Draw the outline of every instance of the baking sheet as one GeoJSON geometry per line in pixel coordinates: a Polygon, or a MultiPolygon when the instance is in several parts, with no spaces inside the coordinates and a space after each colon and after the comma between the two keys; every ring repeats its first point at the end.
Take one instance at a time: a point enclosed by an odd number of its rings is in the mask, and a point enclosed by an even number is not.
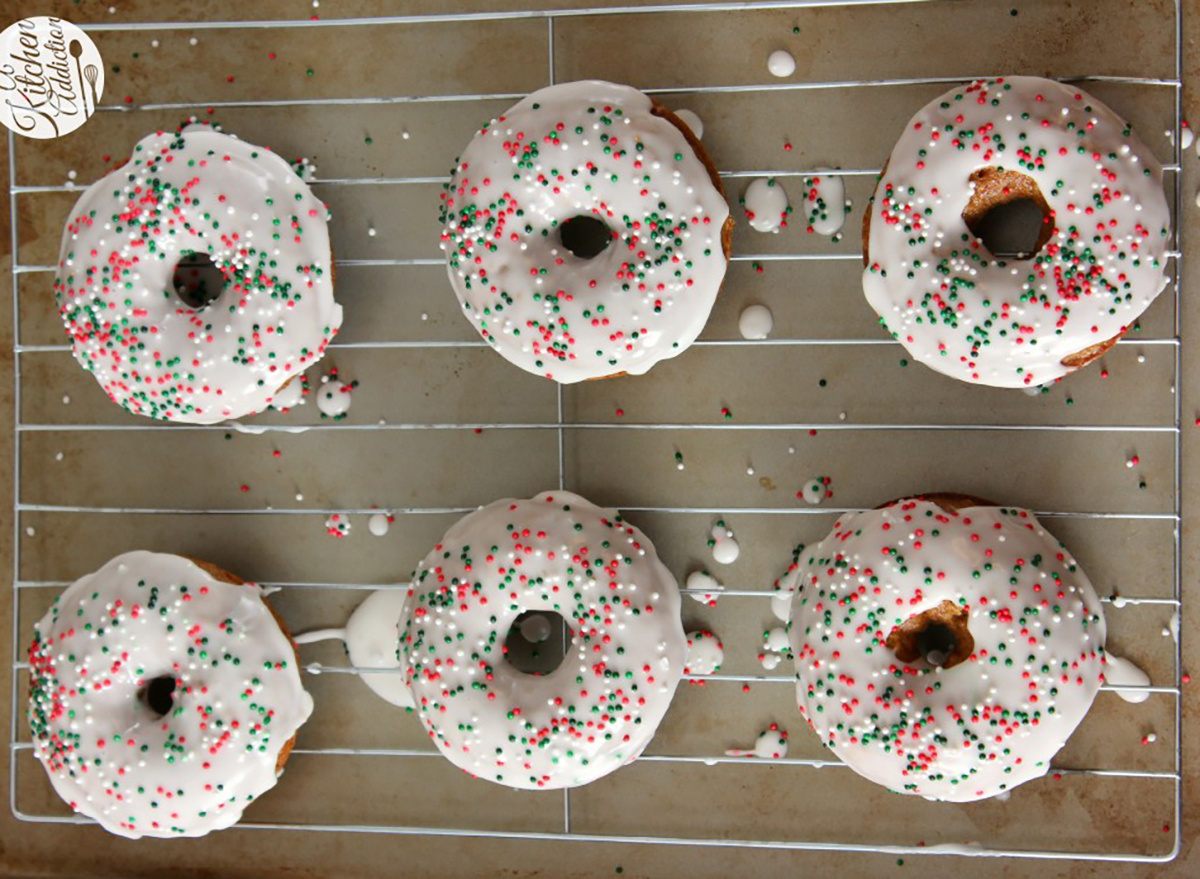
{"type": "MultiPolygon", "coordinates": [[[[744,553],[720,578],[733,589],[767,593],[796,543],[819,540],[841,508],[865,507],[910,491],[961,490],[1048,512],[1047,527],[1070,545],[1102,593],[1144,599],[1109,611],[1110,646],[1137,662],[1166,691],[1178,684],[1174,640],[1162,635],[1175,600],[1175,287],[1171,284],[1126,340],[1096,366],[1038,396],[964,386],[914,365],[881,334],[859,288],[857,227],[877,169],[907,118],[947,85],[923,80],[1005,72],[1173,79],[1173,4],[1106,1],[1083,5],[958,2],[874,7],[562,17],[552,23],[554,78],[605,77],[653,90],[667,106],[695,110],[734,203],[753,173],[776,172],[796,206],[802,173],[827,164],[843,167],[854,208],[838,244],[793,226],[776,237],[739,227],[730,275],[700,346],[642,376],[563,389],[563,471],[567,488],[629,510],[679,577],[706,562],[705,535],[718,516],[735,528],[744,553]],[[772,344],[740,342],[736,316],[749,303],[767,304],[776,316],[772,344]],[[765,56],[784,47],[799,61],[795,80],[829,87],[773,90],[765,56]],[[795,493],[814,475],[831,476],[834,499],[811,509],[795,493]]],[[[206,110],[238,136],[318,163],[317,194],[331,205],[345,327],[313,380],[332,367],[360,383],[346,422],[321,422],[313,405],[253,422],[315,426],[304,434],[162,427],[124,415],[70,359],[43,271],[18,274],[21,394],[18,628],[22,642],[58,587],[128,548],[194,553],[250,578],[287,585],[272,600],[294,630],[341,624],[367,586],[399,582],[461,511],[504,495],[529,495],[558,483],[559,389],[510,366],[479,343],[447,287],[437,247],[437,180],[479,124],[550,79],[550,41],[546,19],[311,28],[95,33],[105,59],[119,64],[103,103],[136,109],[99,113],[82,132],[54,142],[16,142],[15,183],[52,190],[20,193],[18,265],[52,265],[74,192],[61,191],[70,171],[87,183],[149,130],[206,110]],[[385,539],[368,534],[365,513],[373,506],[401,510],[385,539]],[[324,536],[323,519],[348,510],[356,527],[345,541],[324,536]]],[[[960,845],[1139,858],[1169,855],[1176,840],[1176,694],[1165,691],[1134,707],[1106,691],[1055,764],[1071,771],[1024,786],[1008,801],[955,806],[892,796],[840,767],[644,760],[569,796],[573,834],[799,842],[855,847],[960,845]]],[[[435,755],[415,719],[380,703],[352,675],[327,673],[307,678],[318,707],[278,788],[246,811],[246,822],[563,833],[562,794],[517,794],[467,778],[435,755]]],[[[764,682],[720,681],[682,688],[648,754],[658,758],[707,758],[748,743],[771,721],[789,729],[793,760],[828,760],[796,712],[785,663],[764,682]]],[[[763,596],[724,597],[714,609],[686,601],[685,622],[717,631],[727,645],[723,675],[762,676],[757,647],[773,619],[763,596]]],[[[1087,82],[1086,88],[1129,119],[1163,162],[1173,162],[1174,86],[1141,82],[1087,82]]],[[[17,724],[15,806],[25,817],[65,817],[17,724]]],[[[345,665],[339,646],[305,646],[305,662],[345,665]]],[[[253,845],[265,830],[228,834],[197,845],[253,845]]]]}

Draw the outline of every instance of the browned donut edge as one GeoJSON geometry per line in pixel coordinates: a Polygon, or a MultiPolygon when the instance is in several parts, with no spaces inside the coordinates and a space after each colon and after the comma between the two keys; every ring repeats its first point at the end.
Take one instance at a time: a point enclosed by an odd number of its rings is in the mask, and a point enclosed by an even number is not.
{"type": "MultiPolygon", "coordinates": [[[[712,182],[728,205],[728,199],[717,168],[709,155],[688,125],[672,111],[651,97],[651,114],[668,122],[678,129],[698,159],[705,168],[712,182]]],[[[731,209],[721,231],[721,245],[727,264],[732,254],[732,236],[735,223],[731,209]]],[[[614,374],[587,379],[586,381],[598,381],[625,376],[626,372],[622,371],[614,374]]]]}
{"type": "MultiPolygon", "coordinates": [[[[191,556],[183,556],[216,580],[231,585],[257,587],[216,565],[191,556]]],[[[275,609],[260,594],[259,598],[271,614],[279,628],[291,645],[298,669],[300,663],[297,646],[288,627],[275,609]]],[[[276,769],[277,774],[282,772],[296,741],[296,733],[283,745],[277,758],[276,769]]]]}
{"type": "Polygon", "coordinates": [[[879,510],[893,506],[905,500],[924,500],[935,504],[948,513],[956,513],[972,507],[999,507],[999,504],[969,494],[949,492],[932,492],[901,497],[879,505],[874,509],[879,510]]]}
{"type": "MultiPolygon", "coordinates": [[[[1080,351],[1062,358],[1060,363],[1070,369],[1078,369],[1101,357],[1119,341],[1127,333],[1127,328],[1110,339],[1085,348],[1080,351]]],[[[875,189],[865,208],[862,223],[862,256],[864,269],[869,265],[869,249],[870,227],[873,203],[888,167],[886,162],[881,170],[875,189]]],[[[994,205],[988,203],[985,209],[980,212],[980,216],[994,205]]],[[[1039,238],[1038,250],[1047,242],[1039,238]]]]}

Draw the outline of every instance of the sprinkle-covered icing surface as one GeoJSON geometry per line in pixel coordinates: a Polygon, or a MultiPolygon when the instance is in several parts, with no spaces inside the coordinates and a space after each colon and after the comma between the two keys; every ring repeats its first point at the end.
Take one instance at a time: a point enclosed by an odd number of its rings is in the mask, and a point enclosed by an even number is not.
{"type": "Polygon", "coordinates": [[[650,98],[632,88],[599,81],[583,81],[550,87],[532,94],[482,129],[464,151],[442,196],[443,242],[450,279],[465,313],[483,337],[509,361],[530,372],[567,384],[622,373],[642,374],[659,361],[679,354],[695,340],[706,322],[726,270],[721,234],[729,212],[723,196],[681,132],[669,121],[653,114],[650,98]],[[577,256],[563,245],[560,226],[581,215],[602,221],[614,237],[604,250],[590,260],[577,256]]]}
{"type": "Polygon", "coordinates": [[[1077,87],[1028,76],[974,82],[946,93],[916,114],[897,143],[875,193],[869,233],[869,260],[864,273],[864,293],[885,327],[915,358],[942,373],[971,382],[1002,387],[1022,387],[1048,383],[1072,371],[1062,360],[1120,335],[1146,308],[1165,286],[1170,215],[1163,190],[1161,165],[1120,117],[1077,87]],[[968,229],[962,215],[972,195],[971,174],[988,167],[1024,174],[1036,183],[1052,213],[1054,233],[1030,260],[994,257],[968,229]]]}
{"type": "Polygon", "coordinates": [[[36,756],[42,761],[57,792],[74,810],[97,820],[107,830],[129,838],[200,836],[236,823],[247,805],[276,784],[279,753],[312,711],[312,700],[302,686],[293,648],[254,586],[219,582],[187,558],[147,552],[130,552],[117,557],[67,588],[37,625],[30,650],[31,690],[28,714],[36,756]],[[160,715],[151,705],[149,684],[159,678],[175,679],[169,711],[160,715]]]}
{"type": "Polygon", "coordinates": [[[423,725],[446,757],[472,775],[515,788],[536,789],[570,787],[590,782],[637,758],[649,742],[668,707],[684,668],[686,649],[677,585],[646,537],[616,514],[567,491],[550,491],[528,500],[500,500],[459,520],[416,569],[401,631],[400,654],[423,725]],[[518,616],[533,609],[560,613],[572,633],[562,665],[546,675],[524,674],[504,659],[506,639],[518,616]]]}
{"type": "Polygon", "coordinates": [[[195,122],[176,132],[155,132],[138,143],[129,161],[88,188],[73,208],[65,232],[54,286],[60,313],[73,342],[75,358],[94,376],[111,398],[130,412],[163,420],[207,424],[263,411],[283,384],[320,358],[341,324],[342,310],[333,300],[333,273],[326,209],[287,162],[270,152],[195,122]],[[179,261],[190,254],[206,255],[222,273],[225,285],[215,299],[200,308],[189,307],[176,293],[172,276],[179,261]]]}
{"type": "Polygon", "coordinates": [[[882,509],[844,515],[827,538],[801,554],[790,632],[797,674],[799,707],[823,742],[856,772],[893,790],[942,800],[967,801],[993,796],[1046,773],[1052,758],[1087,713],[1100,684],[1104,667],[1105,622],[1093,587],[1071,556],[1026,509],[971,506],[954,514],[926,500],[903,500],[882,509]],[[965,610],[973,647],[962,663],[942,669],[919,657],[906,663],[885,643],[896,627],[946,601],[965,610]]]}

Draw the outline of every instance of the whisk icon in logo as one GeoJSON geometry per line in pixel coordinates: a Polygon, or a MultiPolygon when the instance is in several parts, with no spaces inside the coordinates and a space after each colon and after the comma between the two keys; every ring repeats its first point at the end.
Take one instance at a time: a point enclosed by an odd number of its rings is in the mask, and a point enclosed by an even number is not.
{"type": "Polygon", "coordinates": [[[104,89],[104,65],[99,52],[90,38],[76,26],[64,20],[47,16],[23,18],[0,32],[0,122],[16,133],[35,138],[46,139],[62,136],[78,128],[95,112],[104,89]]]}

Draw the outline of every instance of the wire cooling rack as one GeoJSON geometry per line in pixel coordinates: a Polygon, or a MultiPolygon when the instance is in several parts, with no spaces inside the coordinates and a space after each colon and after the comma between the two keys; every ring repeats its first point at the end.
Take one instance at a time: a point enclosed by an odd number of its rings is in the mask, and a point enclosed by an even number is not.
{"type": "MultiPolygon", "coordinates": [[[[386,724],[378,704],[352,679],[355,671],[334,653],[304,653],[309,685],[316,691],[317,713],[303,731],[280,788],[255,804],[238,828],[358,833],[406,834],[842,851],[1144,861],[1168,861],[1179,851],[1180,781],[1180,647],[1176,637],[1152,675],[1158,683],[1147,688],[1156,711],[1157,737],[1166,740],[1156,751],[1114,747],[1115,761],[1094,760],[1105,741],[1147,729],[1147,719],[1109,694],[1100,696],[1088,720],[1075,737],[1092,740],[1077,750],[1066,748],[1052,777],[1019,789],[1007,803],[994,802],[966,808],[890,796],[856,778],[806,737],[792,700],[789,673],[762,674],[755,663],[707,678],[704,687],[683,687],[654,745],[637,763],[585,789],[520,797],[449,771],[412,719],[396,719],[400,742],[361,732],[386,724]],[[349,777],[348,784],[429,785],[428,803],[418,820],[402,820],[413,815],[398,805],[394,814],[374,808],[361,813],[331,794],[299,814],[288,801],[312,800],[313,792],[332,790],[340,774],[349,777]],[[749,761],[722,755],[732,729],[743,735],[755,728],[743,719],[756,711],[793,727],[793,756],[777,761],[749,761]],[[820,822],[819,813],[827,808],[839,821],[869,813],[878,817],[870,826],[843,828],[820,822]],[[724,716],[737,698],[753,707],[733,710],[734,718],[714,732],[706,729],[708,711],[724,716]],[[1125,802],[1137,802],[1150,820],[1133,827],[1118,815],[1125,802]],[[322,710],[327,704],[348,712],[362,711],[353,728],[322,710]],[[792,821],[765,818],[773,803],[794,813],[792,821]],[[1040,835],[1032,828],[1047,821],[1063,823],[1053,836],[1040,835]],[[710,799],[712,808],[700,811],[691,804],[710,799]],[[988,836],[988,824],[1008,828],[988,836]],[[751,686],[764,697],[746,696],[751,686]]],[[[639,400],[630,383],[565,389],[536,381],[522,383],[509,372],[501,390],[513,385],[534,400],[510,418],[500,417],[512,409],[472,408],[474,398],[434,410],[424,421],[406,416],[420,407],[388,408],[342,422],[312,423],[312,416],[263,418],[249,438],[236,433],[236,443],[267,443],[303,457],[305,445],[319,445],[322,453],[367,461],[382,448],[378,438],[401,446],[412,437],[425,454],[442,457],[433,466],[450,468],[462,452],[461,438],[483,433],[497,438],[487,452],[501,461],[526,452],[539,462],[514,482],[501,479],[491,495],[477,496],[444,482],[416,494],[418,501],[389,507],[413,536],[393,568],[412,564],[452,519],[504,493],[531,494],[549,484],[581,491],[604,503],[618,504],[644,525],[681,575],[685,557],[671,551],[669,535],[704,534],[715,516],[724,516],[748,534],[776,538],[776,544],[762,549],[767,561],[723,593],[716,620],[700,618],[720,631],[752,632],[763,619],[771,573],[784,562],[795,529],[817,540],[835,514],[872,505],[890,495],[887,488],[864,487],[856,502],[843,506],[802,507],[780,502],[728,502],[748,494],[649,488],[643,495],[607,485],[617,474],[604,466],[610,455],[643,454],[663,458],[684,446],[702,467],[718,457],[717,444],[745,443],[756,460],[785,455],[774,448],[820,432],[837,442],[827,454],[850,448],[858,458],[876,457],[896,443],[960,443],[969,455],[1012,444],[1018,461],[1025,450],[1049,443],[1064,457],[1087,453],[1092,445],[1121,449],[1144,444],[1161,453],[1157,503],[1088,501],[1041,510],[1053,530],[1080,534],[1083,542],[1119,544],[1128,534],[1159,547],[1161,584],[1156,593],[1105,599],[1123,610],[1110,613],[1110,628],[1120,632],[1125,613],[1178,612],[1181,605],[1180,498],[1180,382],[1179,285],[1182,257],[1178,250],[1180,209],[1182,18],[1179,0],[1162,8],[1163,25],[1173,29],[1173,73],[1144,75],[1068,71],[1061,79],[1136,89],[1153,103],[1164,95],[1173,127],[1169,141],[1175,155],[1165,167],[1175,218],[1172,252],[1174,284],[1161,297],[1174,301],[1157,306],[1161,331],[1121,342],[1116,353],[1127,361],[1153,359],[1171,383],[1172,402],[1123,419],[1110,409],[1092,423],[1032,410],[983,408],[981,417],[963,420],[936,408],[916,408],[930,417],[911,422],[899,414],[909,409],[888,410],[874,422],[841,415],[800,420],[776,411],[746,422],[702,415],[671,401],[660,386],[652,386],[642,420],[609,417],[612,401],[625,395],[639,400]],[[665,420],[654,420],[660,406],[665,420]],[[682,411],[694,417],[671,417],[682,411]]],[[[52,410],[47,400],[59,394],[60,382],[82,395],[96,393],[88,378],[77,381],[67,346],[43,331],[53,307],[48,291],[51,260],[25,260],[21,206],[35,199],[34,216],[59,220],[45,235],[54,240],[79,184],[23,178],[20,171],[26,161],[36,162],[43,145],[20,140],[8,134],[15,370],[16,432],[14,469],[13,676],[10,740],[10,806],[16,817],[29,822],[87,823],[87,819],[68,814],[49,791],[33,756],[22,719],[28,666],[22,656],[32,625],[57,590],[92,566],[62,568],[48,559],[69,544],[75,555],[95,554],[100,561],[123,543],[181,549],[182,533],[197,535],[202,548],[225,535],[234,543],[238,531],[254,531],[263,541],[300,533],[292,524],[302,521],[306,536],[315,533],[312,521],[333,509],[353,516],[372,512],[387,499],[341,503],[305,503],[299,491],[294,502],[267,504],[244,497],[228,503],[181,471],[178,486],[139,486],[137,468],[127,463],[119,492],[107,480],[65,487],[51,475],[50,452],[60,444],[70,456],[121,455],[152,469],[155,456],[211,455],[209,439],[234,436],[229,426],[166,426],[126,417],[106,402],[83,407],[84,419],[52,410]],[[40,210],[44,199],[62,199],[62,205],[40,210]]],[[[841,12],[817,7],[900,6],[907,0],[870,3],[863,0],[795,2],[711,2],[520,11],[493,11],[323,20],[111,23],[85,25],[107,51],[109,36],[128,39],[142,32],[165,40],[180,34],[253,33],[261,49],[260,34],[315,32],[334,41],[351,32],[383,28],[415,29],[422,39],[441,40],[446,25],[498,27],[507,22],[522,22],[538,29],[524,32],[545,43],[535,51],[547,60],[546,77],[531,87],[552,83],[563,69],[575,71],[563,53],[580,50],[580,34],[631,18],[663,29],[719,13],[753,32],[758,16],[805,15],[841,12]],[[569,26],[577,31],[564,49],[560,30],[569,26]]],[[[274,95],[275,82],[264,80],[257,95],[218,101],[169,100],[119,103],[119,97],[101,107],[97,119],[115,119],[129,144],[167,115],[218,109],[257,112],[291,108],[298,114],[341,107],[375,113],[430,104],[440,112],[463,106],[480,122],[528,90],[442,94],[354,93],[312,96],[274,95]]],[[[338,259],[342,274],[428,270],[434,291],[419,301],[449,303],[450,328],[439,338],[346,333],[331,346],[331,361],[399,355],[412,358],[449,356],[479,382],[494,369],[507,369],[455,318],[450,291],[439,285],[441,257],[409,253],[397,242],[398,253],[381,252],[338,259]]],[[[824,91],[846,96],[894,93],[898,119],[905,119],[933,95],[914,99],[915,90],[951,84],[978,76],[1030,71],[985,68],[946,75],[824,79],[808,82],[634,83],[678,107],[693,101],[757,99],[773,93],[801,102],[824,91]]],[[[675,364],[691,357],[701,373],[742,369],[745,383],[759,379],[735,358],[771,354],[818,358],[826,364],[847,353],[857,363],[884,354],[893,365],[900,351],[890,339],[866,333],[779,332],[768,341],[746,342],[717,328],[675,364]]],[[[741,268],[750,276],[764,266],[796,271],[795,279],[805,284],[805,272],[819,273],[843,263],[854,288],[859,260],[855,229],[878,166],[822,171],[843,178],[857,203],[847,222],[847,240],[839,247],[813,247],[793,236],[769,240],[746,235],[736,244],[731,275],[741,268]]],[[[367,589],[400,588],[373,568],[362,573],[349,563],[340,576],[279,578],[263,577],[263,585],[281,590],[277,599],[295,629],[312,628],[319,622],[338,625],[367,589]]],[[[366,193],[382,189],[390,193],[438,186],[446,178],[425,172],[381,173],[316,178],[320,196],[335,202],[335,222],[373,208],[366,193]]],[[[730,169],[721,172],[734,203],[740,189],[738,178],[773,176],[786,182],[814,174],[813,168],[761,166],[730,169]]],[[[902,379],[964,399],[961,388],[909,369],[902,379]]],[[[1129,627],[1129,641],[1159,634],[1144,620],[1129,627]]],[[[914,16],[942,13],[948,2],[919,8],[909,0],[914,16]]],[[[806,18],[798,19],[806,30],[838,23],[832,18],[806,18]]],[[[839,310],[866,309],[852,288],[839,310]]],[[[876,155],[886,157],[893,131],[882,133],[876,155]]],[[[448,380],[435,367],[412,382],[448,380]]],[[[873,51],[871,46],[854,45],[852,35],[839,44],[844,50],[873,51]]],[[[901,482],[895,494],[932,487],[901,482]]],[[[362,371],[359,377],[386,385],[385,378],[362,371]]],[[[441,164],[448,166],[458,145],[450,145],[441,164]]],[[[671,378],[672,365],[662,365],[654,372],[671,378]]],[[[725,636],[727,652],[737,648],[732,637],[725,636]]],[[[875,472],[863,462],[864,482],[875,472]]],[[[428,217],[416,227],[429,235],[428,217]]],[[[678,381],[691,381],[687,372],[675,372],[678,381]]],[[[470,481],[473,470],[467,466],[461,481],[470,481]]],[[[1128,113],[1133,100],[1116,108],[1128,113]]],[[[762,57],[745,61],[763,67],[762,57]]],[[[404,283],[407,291],[425,282],[404,283]]],[[[211,482],[214,472],[197,478],[211,482]]]]}

